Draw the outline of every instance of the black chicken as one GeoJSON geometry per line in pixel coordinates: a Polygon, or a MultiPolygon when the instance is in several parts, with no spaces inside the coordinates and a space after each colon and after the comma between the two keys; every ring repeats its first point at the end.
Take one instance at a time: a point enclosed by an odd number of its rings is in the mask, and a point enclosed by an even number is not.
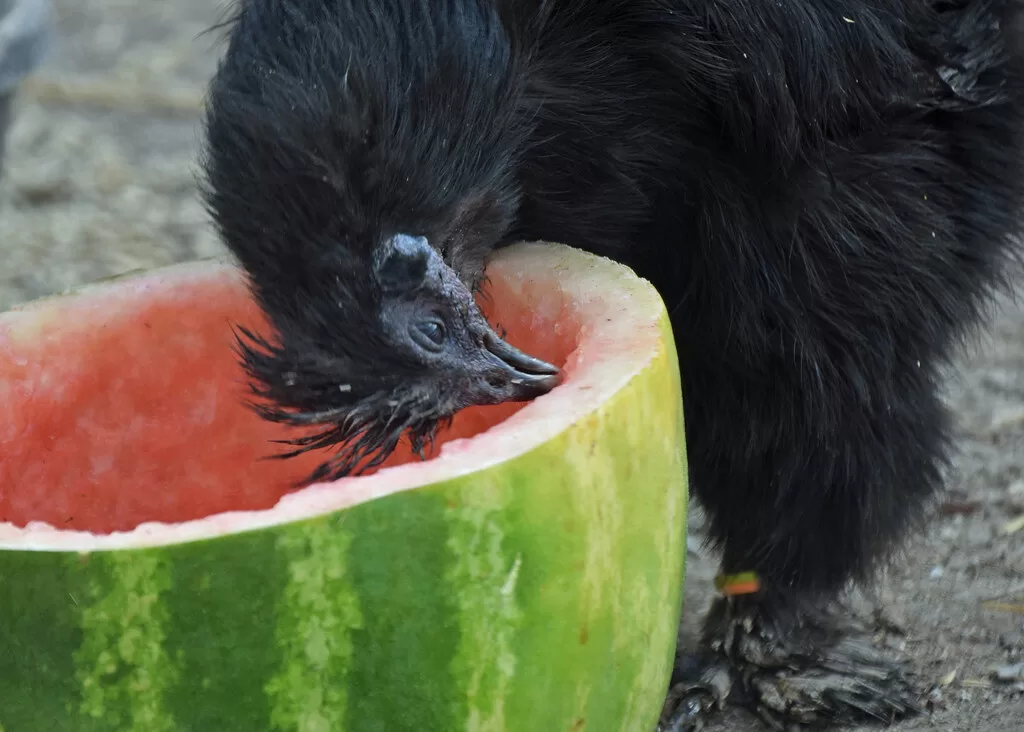
{"type": "Polygon", "coordinates": [[[888,560],[939,489],[950,446],[949,420],[937,392],[943,368],[984,314],[991,292],[1007,279],[1023,199],[1024,65],[1019,0],[245,0],[227,23],[229,46],[209,89],[203,192],[223,239],[244,267],[277,335],[273,342],[245,339],[242,354],[270,418],[323,428],[296,449],[336,448],[314,478],[339,476],[375,464],[406,435],[421,449],[438,424],[466,405],[532,398],[558,383],[557,369],[510,348],[486,323],[472,302],[493,249],[520,238],[561,241],[625,262],[657,286],[671,310],[680,350],[693,489],[709,518],[724,577],[753,571],[760,589],[715,601],[698,652],[680,654],[663,728],[684,729],[729,697],[775,723],[835,723],[896,718],[917,709],[915,688],[898,667],[843,627],[833,607],[841,592],[888,560]]]}

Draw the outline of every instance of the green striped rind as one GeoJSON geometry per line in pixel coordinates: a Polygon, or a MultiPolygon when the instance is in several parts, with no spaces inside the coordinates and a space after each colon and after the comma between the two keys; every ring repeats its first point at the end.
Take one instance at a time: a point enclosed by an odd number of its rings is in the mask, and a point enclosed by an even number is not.
{"type": "Polygon", "coordinates": [[[127,732],[171,732],[178,727],[166,699],[167,690],[176,683],[178,670],[167,654],[166,631],[169,615],[163,596],[171,587],[168,561],[157,552],[121,553],[104,553],[94,560],[86,591],[82,594],[79,621],[82,638],[73,655],[79,699],[68,707],[69,718],[80,716],[98,728],[123,730],[127,732]]]}
{"type": "Polygon", "coordinates": [[[456,654],[450,669],[452,676],[459,681],[460,694],[453,715],[463,723],[458,728],[482,732],[499,732],[506,729],[506,701],[515,679],[517,660],[513,646],[523,616],[517,600],[517,587],[524,555],[509,545],[504,518],[510,496],[498,480],[490,480],[474,486],[466,486],[454,493],[446,509],[449,535],[446,543],[455,559],[445,577],[446,586],[454,592],[457,605],[456,620],[459,631],[456,654]]]}
{"type": "Polygon", "coordinates": [[[180,545],[83,556],[54,552],[0,552],[0,723],[4,732],[186,731],[193,732],[421,732],[570,730],[640,732],[653,730],[670,672],[678,617],[685,548],[686,470],[676,357],[667,319],[662,312],[663,349],[651,364],[597,410],[536,450],[479,473],[387,497],[310,521],[180,545]]]}
{"type": "Polygon", "coordinates": [[[343,729],[348,703],[348,675],[353,659],[352,630],[362,627],[359,599],[350,577],[348,553],[353,538],[340,516],[305,523],[302,531],[281,532],[276,545],[288,564],[288,580],[283,589],[275,626],[277,644],[283,662],[265,686],[271,711],[270,722],[273,729],[288,731],[325,732],[343,729]]]}

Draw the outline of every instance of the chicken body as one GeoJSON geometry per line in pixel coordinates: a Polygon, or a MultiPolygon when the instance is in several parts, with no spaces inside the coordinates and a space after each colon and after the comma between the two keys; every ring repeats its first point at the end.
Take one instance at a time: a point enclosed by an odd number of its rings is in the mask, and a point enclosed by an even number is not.
{"type": "Polygon", "coordinates": [[[477,374],[444,376],[493,336],[478,335],[466,305],[494,248],[523,238],[558,241],[615,258],[655,283],[670,309],[680,354],[692,489],[709,518],[710,535],[722,553],[722,575],[756,572],[761,590],[715,601],[700,649],[682,649],[664,729],[683,729],[730,698],[777,722],[846,724],[864,718],[895,718],[915,710],[915,691],[898,669],[847,632],[829,610],[850,582],[867,581],[896,550],[941,486],[950,446],[949,417],[938,395],[943,369],[976,327],[1015,254],[1024,192],[1024,60],[1017,0],[544,0],[378,0],[246,0],[230,24],[227,54],[211,86],[205,163],[207,200],[225,241],[245,267],[281,339],[246,362],[273,402],[331,426],[322,444],[330,444],[389,417],[386,406],[417,404],[397,424],[420,436],[460,407],[538,394],[555,383],[543,364],[505,359],[541,384],[531,395],[475,388],[477,374]],[[380,252],[413,252],[412,236],[422,249],[405,264],[380,252]]]}

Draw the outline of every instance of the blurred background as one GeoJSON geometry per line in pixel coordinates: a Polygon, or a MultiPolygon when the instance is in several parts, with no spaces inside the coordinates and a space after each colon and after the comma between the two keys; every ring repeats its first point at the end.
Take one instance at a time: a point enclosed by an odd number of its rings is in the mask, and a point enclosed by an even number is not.
{"type": "MultiPolygon", "coordinates": [[[[45,62],[21,85],[15,101],[0,192],[0,309],[104,276],[222,252],[195,192],[195,157],[199,140],[198,120],[203,91],[218,55],[218,33],[202,34],[223,15],[223,2],[203,0],[54,0],[53,35],[45,62]]],[[[911,655],[915,668],[937,683],[932,695],[936,716],[902,725],[897,730],[1020,732],[1024,722],[1024,307],[1003,301],[991,327],[962,360],[960,372],[949,384],[949,398],[957,416],[961,450],[948,494],[933,511],[930,525],[883,581],[877,602],[861,599],[866,619],[880,607],[879,638],[911,655]]],[[[710,597],[714,560],[699,549],[701,516],[695,511],[687,596],[688,636],[710,597]]],[[[727,717],[712,729],[719,732],[756,730],[745,717],[727,717]]]]}
{"type": "MultiPolygon", "coordinates": [[[[223,3],[212,0],[53,0],[52,35],[43,64],[21,84],[14,99],[0,191],[0,309],[86,281],[130,270],[220,252],[195,192],[195,155],[203,87],[215,67],[219,34],[202,34],[223,15],[223,3]]],[[[3,0],[2,5],[27,0],[3,0]]]]}

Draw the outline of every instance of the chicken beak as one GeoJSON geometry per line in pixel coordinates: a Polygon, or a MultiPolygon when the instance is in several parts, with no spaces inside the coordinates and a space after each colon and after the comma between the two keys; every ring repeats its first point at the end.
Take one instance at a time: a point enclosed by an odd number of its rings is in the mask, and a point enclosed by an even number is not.
{"type": "Polygon", "coordinates": [[[483,337],[483,346],[492,357],[493,362],[508,379],[509,401],[526,401],[548,393],[562,382],[562,372],[555,366],[526,354],[503,340],[488,328],[483,337]]]}

